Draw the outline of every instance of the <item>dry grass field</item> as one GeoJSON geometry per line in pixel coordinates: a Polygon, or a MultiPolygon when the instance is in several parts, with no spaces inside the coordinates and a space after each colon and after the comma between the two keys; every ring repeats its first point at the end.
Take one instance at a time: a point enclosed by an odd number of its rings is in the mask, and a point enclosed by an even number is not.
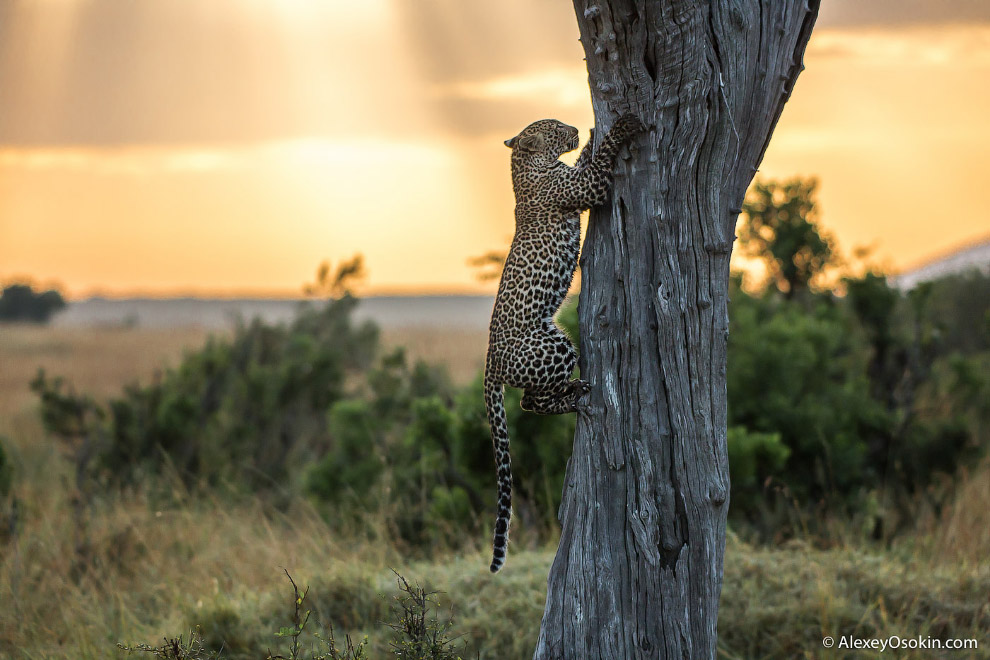
{"type": "MultiPolygon", "coordinates": [[[[386,637],[380,625],[396,587],[389,566],[445,594],[442,601],[455,612],[454,633],[463,633],[469,658],[527,658],[535,643],[553,546],[541,546],[519,529],[509,567],[494,580],[487,572],[487,537],[415,558],[394,543],[382,521],[371,519],[345,530],[326,521],[304,500],[278,512],[256,501],[232,505],[174,487],[167,507],[159,506],[154,493],[132,492],[121,498],[96,500],[89,518],[90,543],[80,556],[73,533],[71,467],[43,432],[27,385],[39,366],[72,380],[78,390],[106,398],[129,382],[146,380],[206,339],[204,330],[92,330],[0,326],[0,435],[8,436],[18,474],[14,492],[21,503],[17,535],[0,543],[0,658],[96,659],[140,656],[116,650],[117,641],[155,643],[198,627],[205,640],[224,644],[230,658],[260,658],[282,648],[273,633],[290,622],[291,590],[281,569],[288,568],[300,585],[310,585],[313,610],[357,638],[368,633],[374,658],[385,658],[386,637]]],[[[821,648],[821,636],[851,630],[865,638],[883,635],[977,637],[981,648],[944,655],[927,651],[893,653],[898,658],[990,658],[990,605],[986,596],[990,591],[990,470],[986,466],[964,478],[957,501],[944,511],[923,513],[922,535],[887,550],[870,549],[851,538],[826,551],[798,541],[776,549],[750,547],[729,535],[720,623],[721,659],[866,657],[821,648]]],[[[485,333],[421,330],[385,333],[386,346],[407,345],[409,356],[447,364],[455,381],[466,382],[482,365],[485,333]]]]}
{"type": "MultiPolygon", "coordinates": [[[[180,360],[184,351],[200,347],[212,331],[193,327],[167,329],[114,327],[104,328],[62,327],[43,327],[28,325],[0,325],[0,421],[34,403],[34,395],[29,391],[28,384],[40,368],[71,381],[77,390],[102,398],[116,393],[126,384],[152,378],[156,372],[180,360]]],[[[405,346],[410,360],[422,359],[430,363],[446,365],[454,383],[462,384],[472,379],[483,366],[488,337],[484,331],[459,329],[443,330],[416,327],[383,331],[383,347],[405,346]]]]}
{"type": "Polygon", "coordinates": [[[405,329],[385,329],[381,337],[385,347],[402,346],[406,347],[408,356],[413,360],[421,359],[429,363],[445,365],[452,379],[455,384],[465,384],[475,377],[484,366],[488,338],[486,330],[446,329],[438,330],[422,327],[412,327],[405,329]]]}
{"type": "Polygon", "coordinates": [[[156,371],[180,359],[183,351],[201,345],[209,333],[197,328],[172,329],[108,328],[68,328],[25,325],[0,325],[0,416],[4,417],[34,402],[28,384],[40,367],[52,374],[66,377],[79,390],[103,397],[116,393],[124,384],[151,378],[156,371]]]}

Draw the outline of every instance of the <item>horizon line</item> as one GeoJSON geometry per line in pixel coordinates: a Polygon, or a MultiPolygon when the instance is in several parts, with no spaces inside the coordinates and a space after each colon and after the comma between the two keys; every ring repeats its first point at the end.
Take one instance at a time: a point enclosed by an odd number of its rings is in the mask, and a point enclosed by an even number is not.
{"type": "MultiPolygon", "coordinates": [[[[62,294],[67,302],[83,302],[95,300],[126,301],[140,300],[161,301],[175,300],[234,301],[240,300],[263,301],[279,301],[298,302],[327,300],[327,297],[307,295],[301,292],[233,289],[156,289],[133,289],[116,291],[94,290],[79,294],[62,294]]],[[[478,297],[494,297],[496,291],[486,291],[475,289],[430,289],[416,290],[384,288],[357,292],[353,294],[356,298],[478,297]]]]}

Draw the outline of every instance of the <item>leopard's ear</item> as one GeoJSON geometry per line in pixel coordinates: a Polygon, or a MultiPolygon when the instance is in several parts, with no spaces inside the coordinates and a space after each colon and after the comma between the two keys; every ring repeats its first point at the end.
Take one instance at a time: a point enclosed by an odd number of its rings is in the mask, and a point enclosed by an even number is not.
{"type": "Polygon", "coordinates": [[[518,140],[518,136],[514,137],[504,141],[505,146],[509,148],[513,148],[518,140]]]}
{"type": "Polygon", "coordinates": [[[542,135],[538,133],[516,138],[516,145],[522,149],[528,151],[542,151],[545,147],[545,141],[542,135]]]}

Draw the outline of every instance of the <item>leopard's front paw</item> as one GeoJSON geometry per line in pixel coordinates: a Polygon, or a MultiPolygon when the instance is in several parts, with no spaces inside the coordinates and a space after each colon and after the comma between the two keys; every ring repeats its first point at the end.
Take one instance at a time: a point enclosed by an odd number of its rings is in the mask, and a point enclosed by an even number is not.
{"type": "Polygon", "coordinates": [[[639,133],[645,131],[645,127],[638,117],[631,113],[625,113],[617,119],[613,129],[621,135],[627,138],[639,133]]]}

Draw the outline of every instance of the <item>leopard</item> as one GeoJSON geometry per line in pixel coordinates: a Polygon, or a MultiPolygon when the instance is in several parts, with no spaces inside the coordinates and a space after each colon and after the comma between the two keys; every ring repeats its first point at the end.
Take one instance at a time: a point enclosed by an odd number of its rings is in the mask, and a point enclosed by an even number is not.
{"type": "Polygon", "coordinates": [[[515,231],[502,271],[491,317],[483,383],[486,411],[493,442],[497,482],[497,507],[490,572],[497,573],[506,562],[512,498],[511,464],[504,398],[504,385],[522,389],[521,409],[548,416],[582,411],[582,398],[591,390],[588,381],[572,377],[579,357],[571,339],[554,320],[571,286],[578,263],[580,247],[580,213],[607,201],[612,182],[612,171],[620,149],[644,128],[633,114],[623,114],[606,134],[597,150],[593,149],[594,131],[572,168],[559,158],[579,146],[579,129],[551,118],[533,122],[504,144],[511,149],[512,186],[515,198],[515,231]]]}

